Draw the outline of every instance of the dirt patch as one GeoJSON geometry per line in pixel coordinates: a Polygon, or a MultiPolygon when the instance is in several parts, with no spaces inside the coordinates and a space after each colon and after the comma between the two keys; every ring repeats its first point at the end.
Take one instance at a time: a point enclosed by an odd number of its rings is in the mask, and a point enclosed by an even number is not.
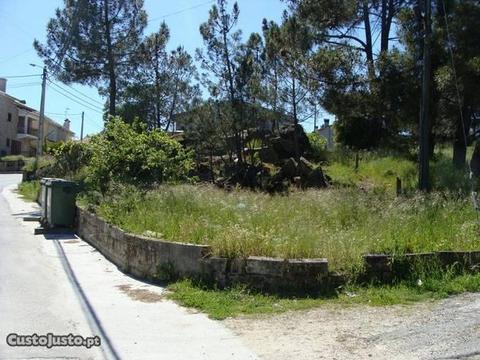
{"type": "Polygon", "coordinates": [[[225,320],[224,324],[235,333],[264,360],[319,359],[393,359],[399,360],[416,359],[425,360],[467,358],[471,360],[480,358],[480,294],[465,294],[437,302],[428,302],[414,305],[382,307],[356,306],[343,307],[339,306],[328,306],[308,311],[290,312],[275,316],[243,317],[225,320]]]}
{"type": "Polygon", "coordinates": [[[62,243],[67,244],[73,244],[81,242],[78,240],[67,240],[69,241],[65,241],[62,243]]]}
{"type": "Polygon", "coordinates": [[[131,285],[126,284],[124,285],[117,285],[116,287],[121,291],[130,297],[131,299],[147,303],[153,303],[162,301],[165,297],[161,294],[159,294],[146,289],[132,288],[131,285]]]}

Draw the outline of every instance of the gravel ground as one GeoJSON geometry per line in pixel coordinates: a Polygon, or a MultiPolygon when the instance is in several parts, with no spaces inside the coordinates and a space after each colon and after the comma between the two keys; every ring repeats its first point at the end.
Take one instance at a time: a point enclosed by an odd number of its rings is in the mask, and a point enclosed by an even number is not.
{"type": "Polygon", "coordinates": [[[480,293],[459,295],[440,301],[401,306],[380,307],[358,306],[341,307],[337,305],[299,312],[290,312],[275,316],[245,317],[224,320],[225,324],[243,338],[244,342],[264,360],[336,359],[340,360],[349,359],[472,359],[480,360],[480,293]]]}

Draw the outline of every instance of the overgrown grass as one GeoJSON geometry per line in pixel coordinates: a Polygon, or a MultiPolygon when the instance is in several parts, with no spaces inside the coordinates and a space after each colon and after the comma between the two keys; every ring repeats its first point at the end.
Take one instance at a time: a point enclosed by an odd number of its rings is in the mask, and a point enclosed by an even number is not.
{"type": "Polygon", "coordinates": [[[355,285],[348,286],[334,295],[323,297],[308,296],[300,297],[288,297],[277,295],[268,295],[250,291],[246,287],[238,286],[223,290],[213,289],[200,284],[196,284],[189,280],[182,280],[169,286],[170,294],[167,296],[185,306],[194,308],[206,313],[213,319],[223,319],[240,315],[279,313],[292,310],[302,310],[325,305],[342,305],[365,304],[373,306],[379,306],[401,304],[406,304],[433,299],[441,299],[451,295],[466,292],[480,292],[480,274],[468,274],[454,275],[445,273],[440,276],[427,277],[422,280],[421,285],[417,282],[403,282],[399,284],[388,286],[368,286],[362,287],[355,285]]]}
{"type": "Polygon", "coordinates": [[[360,266],[362,254],[373,252],[400,253],[442,250],[480,250],[480,237],[477,226],[475,211],[469,202],[469,198],[450,193],[416,194],[412,196],[397,198],[384,191],[363,191],[356,188],[345,188],[322,190],[296,191],[287,196],[276,196],[239,190],[228,193],[209,186],[178,185],[174,186],[162,186],[155,190],[143,194],[132,188],[115,191],[115,195],[102,202],[97,209],[98,213],[109,221],[128,231],[140,234],[150,230],[166,240],[200,244],[210,244],[217,255],[230,257],[256,255],[289,258],[307,258],[324,257],[328,258],[331,269],[352,271],[360,266]]]}
{"type": "Polygon", "coordinates": [[[38,195],[40,188],[40,184],[38,180],[33,181],[23,182],[18,185],[18,193],[25,199],[31,201],[36,201],[38,197],[38,195]]]}
{"type": "MultiPolygon", "coordinates": [[[[388,153],[364,152],[359,152],[358,168],[355,168],[355,152],[339,149],[329,154],[330,161],[324,167],[327,173],[333,180],[334,184],[345,186],[355,186],[367,189],[380,189],[394,194],[396,187],[396,177],[401,179],[403,191],[409,193],[414,192],[417,186],[418,176],[418,162],[401,155],[388,153]]],[[[430,164],[432,188],[436,191],[444,191],[468,193],[472,188],[467,169],[456,169],[452,164],[452,148],[439,148],[430,164]]],[[[470,146],[467,150],[469,154],[466,160],[470,159],[473,150],[470,146]]]]}
{"type": "Polygon", "coordinates": [[[28,162],[26,161],[31,161],[35,158],[30,157],[26,157],[22,155],[5,155],[7,156],[0,157],[0,161],[18,161],[22,160],[28,162]]]}

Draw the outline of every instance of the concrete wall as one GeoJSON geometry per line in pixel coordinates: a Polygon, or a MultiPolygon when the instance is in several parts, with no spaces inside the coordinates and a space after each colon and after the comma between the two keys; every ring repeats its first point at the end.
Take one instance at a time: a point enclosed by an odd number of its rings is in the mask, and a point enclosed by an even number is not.
{"type": "Polygon", "coordinates": [[[364,276],[364,280],[383,283],[389,283],[397,279],[407,278],[413,273],[420,268],[430,272],[455,266],[460,270],[465,271],[476,272],[480,272],[480,251],[440,251],[438,252],[412,253],[402,255],[394,256],[383,254],[369,254],[364,256],[365,269],[364,276]]]}
{"type": "Polygon", "coordinates": [[[97,216],[85,210],[77,208],[77,234],[88,242],[122,270],[138,277],[153,280],[169,280],[175,278],[187,278],[200,279],[213,282],[221,287],[239,283],[248,285],[259,290],[272,291],[307,290],[321,290],[331,285],[328,269],[328,263],[326,259],[311,259],[287,260],[274,258],[252,257],[245,259],[232,259],[220,258],[211,256],[211,246],[176,243],[126,233],[117,227],[109,224],[97,216]]]}

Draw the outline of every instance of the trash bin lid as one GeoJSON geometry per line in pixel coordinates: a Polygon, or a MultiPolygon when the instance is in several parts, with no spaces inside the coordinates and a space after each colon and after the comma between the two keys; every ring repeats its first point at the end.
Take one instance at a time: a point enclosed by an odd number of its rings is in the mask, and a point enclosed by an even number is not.
{"type": "Polygon", "coordinates": [[[40,184],[45,184],[51,180],[55,178],[43,178],[40,180],[40,184]]]}
{"type": "Polygon", "coordinates": [[[58,187],[75,187],[77,184],[75,182],[63,179],[57,178],[51,178],[47,183],[47,185],[58,187]]]}

